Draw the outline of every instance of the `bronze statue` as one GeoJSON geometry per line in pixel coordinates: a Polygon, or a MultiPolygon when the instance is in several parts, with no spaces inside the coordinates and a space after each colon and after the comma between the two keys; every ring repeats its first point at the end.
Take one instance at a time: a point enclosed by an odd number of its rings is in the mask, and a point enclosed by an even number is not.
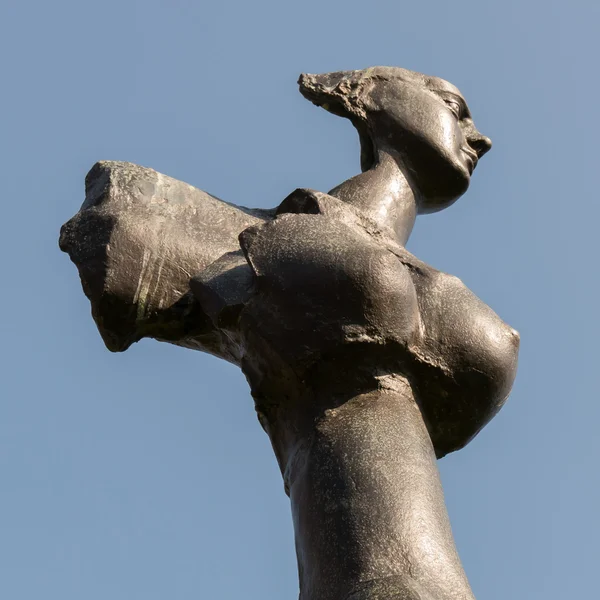
{"type": "Polygon", "coordinates": [[[125,163],[97,163],[86,178],[86,199],[80,212],[62,228],[61,246],[77,265],[98,327],[109,350],[121,351],[145,336],[212,353],[240,366],[250,385],[260,423],[270,437],[292,505],[302,600],[467,600],[473,597],[454,547],[435,459],[466,445],[501,407],[515,378],[519,336],[456,278],[433,269],[404,250],[417,214],[443,210],[466,192],[477,161],[491,148],[491,141],[477,131],[461,92],[445,81],[399,68],[377,67],[364,70],[300,76],[300,92],[312,102],[351,121],[360,135],[362,173],[326,193],[298,188],[274,210],[242,209],[149,169],[125,163]]]}

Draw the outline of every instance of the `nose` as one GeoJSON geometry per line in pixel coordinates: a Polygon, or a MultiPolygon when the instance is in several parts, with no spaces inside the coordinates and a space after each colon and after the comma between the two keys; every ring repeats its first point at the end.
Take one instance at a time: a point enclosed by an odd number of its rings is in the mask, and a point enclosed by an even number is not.
{"type": "Polygon", "coordinates": [[[476,151],[479,158],[480,158],[492,148],[492,142],[490,138],[481,134],[478,130],[474,128],[472,132],[467,139],[468,144],[476,151]]]}

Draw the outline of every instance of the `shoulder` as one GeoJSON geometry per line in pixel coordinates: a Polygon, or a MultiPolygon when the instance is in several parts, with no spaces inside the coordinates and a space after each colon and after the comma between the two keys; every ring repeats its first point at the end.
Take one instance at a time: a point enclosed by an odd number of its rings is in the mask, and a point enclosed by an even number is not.
{"type": "Polygon", "coordinates": [[[420,327],[416,290],[407,267],[386,246],[383,234],[342,201],[322,193],[301,189],[295,191],[282,202],[274,220],[245,231],[240,237],[240,242],[250,265],[268,293],[270,301],[303,315],[313,315],[315,319],[305,326],[321,331],[324,325],[338,330],[343,339],[346,326],[350,327],[356,339],[396,339],[406,343],[420,327]]]}

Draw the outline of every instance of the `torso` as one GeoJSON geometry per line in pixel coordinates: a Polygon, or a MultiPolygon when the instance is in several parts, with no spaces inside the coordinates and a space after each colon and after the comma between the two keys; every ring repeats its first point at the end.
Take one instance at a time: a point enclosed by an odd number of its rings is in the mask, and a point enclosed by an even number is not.
{"type": "Polygon", "coordinates": [[[514,379],[519,335],[464,286],[458,278],[442,273],[423,263],[337,199],[321,194],[303,191],[308,199],[299,194],[300,201],[287,203],[285,213],[242,240],[249,261],[260,281],[260,300],[245,309],[266,326],[261,334],[281,359],[304,377],[315,371],[334,372],[325,368],[329,361],[344,360],[353,367],[344,377],[362,378],[368,373],[396,372],[409,378],[439,457],[465,445],[502,406],[514,379]]]}

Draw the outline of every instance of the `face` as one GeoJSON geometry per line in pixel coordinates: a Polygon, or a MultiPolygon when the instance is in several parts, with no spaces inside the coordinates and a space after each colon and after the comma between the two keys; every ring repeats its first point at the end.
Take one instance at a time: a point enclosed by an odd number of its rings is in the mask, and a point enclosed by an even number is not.
{"type": "Polygon", "coordinates": [[[377,80],[369,93],[369,105],[368,116],[369,126],[377,147],[391,151],[398,156],[406,169],[419,196],[419,212],[424,213],[438,211],[450,205],[467,190],[471,176],[479,160],[491,147],[491,141],[476,129],[465,101],[458,89],[446,81],[400,69],[394,69],[394,77],[386,81],[377,80]]]}

